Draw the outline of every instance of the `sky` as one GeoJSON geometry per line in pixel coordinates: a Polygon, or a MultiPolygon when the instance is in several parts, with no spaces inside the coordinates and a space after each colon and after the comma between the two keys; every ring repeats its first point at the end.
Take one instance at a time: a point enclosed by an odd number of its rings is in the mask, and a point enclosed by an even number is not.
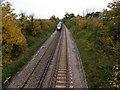
{"type": "Polygon", "coordinates": [[[12,8],[16,9],[15,10],[14,12],[18,14],[20,14],[22,12],[26,13],[27,15],[34,14],[35,18],[48,19],[53,15],[55,15],[55,16],[60,18],[61,19],[63,18],[66,12],[69,13],[74,13],[75,15],[79,15],[78,14],[82,16],[87,13],[99,11],[103,11],[102,10],[107,8],[108,3],[109,3],[113,0],[10,0],[8,1],[12,4],[12,8]]]}

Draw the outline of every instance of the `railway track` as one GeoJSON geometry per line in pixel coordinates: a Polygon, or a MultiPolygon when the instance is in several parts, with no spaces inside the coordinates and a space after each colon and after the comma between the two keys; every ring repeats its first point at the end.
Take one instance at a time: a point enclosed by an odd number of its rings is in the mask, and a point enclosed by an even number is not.
{"type": "Polygon", "coordinates": [[[61,33],[64,33],[62,35],[62,39],[60,48],[58,56],[57,65],[56,63],[56,68],[54,76],[55,77],[52,83],[53,84],[52,87],[55,88],[68,88],[69,84],[69,82],[68,84],[69,80],[68,73],[69,75],[68,71],[69,73],[68,69],[68,65],[67,54],[67,42],[66,35],[66,31],[65,30],[61,33]]]}
{"type": "Polygon", "coordinates": [[[25,84],[24,84],[22,88],[30,88],[28,87],[36,88],[40,88],[44,79],[45,76],[50,63],[56,48],[58,40],[59,40],[60,32],[58,32],[54,38],[46,51],[42,57],[40,61],[33,72],[32,73],[31,75],[25,84]],[[33,82],[35,83],[30,83],[33,82]]]}
{"type": "Polygon", "coordinates": [[[81,78],[85,78],[82,76],[82,72],[79,71],[78,63],[76,58],[76,54],[71,51],[69,50],[73,48],[73,46],[69,46],[72,44],[70,44],[71,42],[68,30],[66,28],[64,24],[61,32],[59,31],[53,34],[51,38],[45,43],[46,47],[42,47],[42,49],[38,50],[38,52],[39,53],[35,54],[34,59],[31,60],[30,64],[27,65],[24,70],[19,73],[15,79],[13,79],[13,82],[7,87],[10,88],[22,88],[20,89],[29,88],[34,88],[38,89],[43,88],[84,88],[88,87],[84,85],[87,85],[85,81],[84,83],[84,79],[79,79],[81,78]],[[71,54],[73,53],[73,57],[71,54]],[[72,56],[71,58],[69,57],[72,56]],[[73,64],[70,63],[72,62],[73,64]],[[75,61],[75,65],[74,63],[75,61]],[[79,75],[76,75],[77,74],[79,75]],[[77,83],[79,84],[76,84],[77,83]]]}
{"type": "Polygon", "coordinates": [[[16,78],[18,79],[13,80],[13,82],[7,87],[10,88],[22,88],[20,89],[29,88],[40,88],[41,86],[41,84],[45,75],[47,71],[47,69],[50,63],[54,53],[57,45],[58,43],[59,38],[61,34],[61,32],[56,32],[56,34],[52,37],[52,41],[51,39],[48,45],[48,47],[42,47],[44,48],[48,48],[46,49],[45,49],[41,56],[41,57],[38,58],[37,56],[38,56],[40,52],[38,50],[38,53],[34,55],[37,57],[32,57],[36,60],[38,60],[34,66],[33,69],[31,68],[32,70],[27,73],[27,69],[30,68],[30,65],[26,66],[26,68],[22,71],[21,72],[16,78]],[[24,74],[28,74],[28,76],[27,76],[24,74]],[[24,80],[20,80],[23,78],[24,78],[24,80]],[[26,78],[24,77],[26,76],[26,78]]]}
{"type": "Polygon", "coordinates": [[[54,59],[53,58],[54,64],[52,63],[50,64],[54,65],[54,67],[52,66],[53,67],[51,71],[50,70],[49,68],[50,73],[49,72],[47,77],[46,75],[46,78],[44,81],[42,89],[43,88],[73,88],[73,83],[72,76],[71,67],[69,65],[68,55],[67,51],[68,53],[67,49],[68,51],[67,38],[65,26],[61,32],[61,36],[58,48],[59,49],[55,51],[57,52],[55,56],[57,57],[54,59]],[[47,78],[50,77],[51,77],[49,80],[47,78]],[[49,74],[50,74],[52,75],[50,76],[49,74]]]}

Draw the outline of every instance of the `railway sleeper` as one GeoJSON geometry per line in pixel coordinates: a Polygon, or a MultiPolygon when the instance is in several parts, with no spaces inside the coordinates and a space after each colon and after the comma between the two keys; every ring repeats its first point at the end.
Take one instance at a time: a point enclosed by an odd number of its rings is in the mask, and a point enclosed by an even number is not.
{"type": "Polygon", "coordinates": [[[64,71],[58,71],[58,74],[66,74],[68,72],[64,71]]]}
{"type": "Polygon", "coordinates": [[[56,85],[55,88],[67,88],[66,85],[56,85]]]}
{"type": "Polygon", "coordinates": [[[63,80],[59,80],[61,81],[56,81],[56,84],[66,84],[67,82],[63,80]]]}
{"type": "Polygon", "coordinates": [[[65,68],[58,68],[58,71],[67,71],[67,69],[65,68]]]}
{"type": "Polygon", "coordinates": [[[67,78],[65,77],[57,77],[57,80],[67,80],[67,78]]]}
{"type": "Polygon", "coordinates": [[[56,75],[59,77],[61,76],[62,77],[66,77],[66,74],[62,73],[63,74],[60,73],[56,75]]]}

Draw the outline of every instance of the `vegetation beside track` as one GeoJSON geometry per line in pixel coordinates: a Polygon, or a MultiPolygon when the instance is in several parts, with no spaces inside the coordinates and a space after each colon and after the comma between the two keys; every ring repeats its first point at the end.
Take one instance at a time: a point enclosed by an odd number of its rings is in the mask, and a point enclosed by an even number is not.
{"type": "MultiPolygon", "coordinates": [[[[13,9],[11,8],[11,4],[8,2],[3,1],[1,5],[2,5],[2,24],[3,22],[2,30],[2,34],[1,32],[2,38],[2,61],[0,65],[3,67],[2,72],[2,82],[4,83],[7,78],[12,77],[16,72],[20,70],[20,68],[24,66],[29,61],[31,57],[45,41],[46,40],[47,40],[54,31],[55,29],[55,25],[58,23],[59,19],[54,16],[50,17],[50,19],[42,20],[44,19],[38,19],[34,18],[34,15],[29,15],[29,16],[24,13],[20,13],[22,14],[18,15],[15,13],[13,13],[13,9]],[[18,17],[19,16],[19,19],[18,17]]],[[[8,83],[7,81],[3,86],[8,83]]]]}
{"type": "Polygon", "coordinates": [[[87,78],[87,80],[89,88],[120,88],[120,80],[119,82],[120,74],[120,66],[119,68],[120,62],[120,57],[119,55],[120,49],[120,9],[120,1],[116,2],[114,2],[109,4],[108,7],[111,9],[109,10],[105,10],[102,12],[95,12],[89,13],[84,17],[77,15],[79,16],[74,16],[73,12],[72,14],[66,13],[64,18],[63,21],[70,30],[75,40],[80,53],[87,78]]]}

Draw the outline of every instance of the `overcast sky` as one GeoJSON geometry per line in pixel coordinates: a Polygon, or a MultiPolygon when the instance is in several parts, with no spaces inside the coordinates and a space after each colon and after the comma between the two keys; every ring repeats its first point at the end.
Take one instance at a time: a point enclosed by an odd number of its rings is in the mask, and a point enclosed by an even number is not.
{"type": "Polygon", "coordinates": [[[87,12],[98,11],[102,11],[102,10],[107,8],[108,3],[109,3],[113,0],[9,0],[12,5],[12,8],[14,8],[16,13],[18,14],[22,12],[24,12],[28,15],[30,14],[34,14],[36,18],[40,18],[47,19],[51,17],[49,16],[55,15],[56,17],[63,18],[65,14],[65,12],[72,13],[74,13],[76,15],[83,15],[83,10],[85,14],[87,12]]]}

